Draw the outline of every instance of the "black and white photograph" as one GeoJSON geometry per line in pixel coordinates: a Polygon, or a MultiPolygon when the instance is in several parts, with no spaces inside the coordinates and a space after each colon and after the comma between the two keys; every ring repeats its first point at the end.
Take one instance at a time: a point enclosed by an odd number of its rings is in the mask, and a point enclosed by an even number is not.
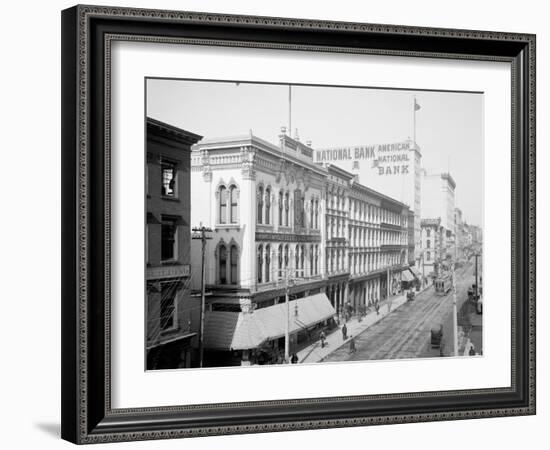
{"type": "Polygon", "coordinates": [[[149,78],[145,81],[146,141],[144,221],[145,231],[144,356],[146,370],[335,363],[400,359],[483,357],[484,92],[378,88],[371,86],[335,86],[189,79],[149,78]]]}

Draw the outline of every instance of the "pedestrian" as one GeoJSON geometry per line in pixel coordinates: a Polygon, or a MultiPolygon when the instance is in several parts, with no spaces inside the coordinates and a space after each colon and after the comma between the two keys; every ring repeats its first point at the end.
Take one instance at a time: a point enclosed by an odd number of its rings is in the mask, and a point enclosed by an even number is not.
{"type": "Polygon", "coordinates": [[[326,335],[325,335],[324,331],[321,331],[320,336],[321,344],[321,348],[324,348],[325,344],[326,335]]]}
{"type": "Polygon", "coordinates": [[[343,340],[345,341],[347,338],[347,330],[348,332],[347,327],[345,323],[342,328],[342,332],[343,340]]]}
{"type": "Polygon", "coordinates": [[[380,306],[379,303],[378,299],[375,303],[375,306],[376,314],[379,315],[380,306]]]}
{"type": "Polygon", "coordinates": [[[356,352],[356,349],[355,340],[352,334],[350,337],[350,346],[349,353],[351,354],[356,352]]]}
{"type": "Polygon", "coordinates": [[[296,353],[293,353],[291,359],[291,363],[293,364],[297,364],[298,362],[298,358],[296,353]]]}

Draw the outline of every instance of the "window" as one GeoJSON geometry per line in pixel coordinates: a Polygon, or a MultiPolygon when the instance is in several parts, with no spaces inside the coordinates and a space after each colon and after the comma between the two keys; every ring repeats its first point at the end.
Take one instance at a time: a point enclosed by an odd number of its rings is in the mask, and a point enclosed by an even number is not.
{"type": "Polygon", "coordinates": [[[315,202],[315,229],[319,229],[318,215],[319,213],[319,202],[317,199],[315,202]]]}
{"type": "Polygon", "coordinates": [[[289,207],[290,209],[289,202],[289,192],[285,193],[285,200],[284,204],[285,210],[285,226],[289,227],[289,207]]]}
{"type": "Polygon", "coordinates": [[[270,224],[271,202],[271,188],[267,187],[265,191],[265,224],[269,225],[270,224]]]}
{"type": "Polygon", "coordinates": [[[175,316],[176,310],[175,300],[176,300],[177,282],[170,282],[168,283],[161,283],[161,291],[160,314],[160,327],[162,331],[166,331],[175,328],[176,324],[175,316]]]}
{"type": "Polygon", "coordinates": [[[176,197],[176,177],[177,169],[176,164],[168,162],[162,162],[161,165],[162,195],[170,197],[176,197]]]}
{"type": "Polygon", "coordinates": [[[284,199],[283,191],[281,191],[279,192],[278,211],[278,225],[281,226],[283,225],[283,213],[284,199]]]}
{"type": "Polygon", "coordinates": [[[227,213],[227,194],[228,196],[227,190],[225,186],[221,186],[219,189],[219,223],[224,224],[226,223],[227,213]]]}
{"type": "Polygon", "coordinates": [[[426,260],[429,261],[431,260],[431,252],[427,251],[429,252],[426,252],[426,260]]]}
{"type": "Polygon", "coordinates": [[[426,236],[429,237],[430,237],[431,233],[431,231],[432,230],[428,229],[426,231],[426,236]]]}
{"type": "Polygon", "coordinates": [[[314,274],[315,273],[314,266],[314,255],[313,246],[309,246],[310,260],[310,274],[314,274]]]}
{"type": "Polygon", "coordinates": [[[224,244],[219,247],[219,283],[222,284],[227,284],[227,250],[224,244]]]}
{"type": "Polygon", "coordinates": [[[315,208],[315,204],[313,199],[311,199],[310,204],[310,225],[309,223],[310,228],[315,228],[314,225],[315,208]]]}
{"type": "Polygon", "coordinates": [[[426,241],[426,246],[427,248],[431,248],[431,243],[429,239],[426,241]]]}
{"type": "Polygon", "coordinates": [[[258,271],[257,275],[258,283],[261,283],[262,281],[263,260],[263,247],[261,244],[258,248],[257,263],[257,271],[258,271]]]}
{"type": "Polygon", "coordinates": [[[269,282],[270,280],[270,267],[271,249],[270,245],[267,245],[265,251],[266,255],[265,256],[265,282],[269,282]]]}
{"type": "Polygon", "coordinates": [[[284,263],[285,270],[286,268],[287,270],[289,263],[289,246],[287,245],[285,245],[284,263]]]}
{"type": "Polygon", "coordinates": [[[315,246],[314,263],[315,270],[315,274],[317,274],[319,273],[318,260],[319,255],[318,246],[315,246]]]}
{"type": "Polygon", "coordinates": [[[230,197],[230,224],[234,224],[238,223],[238,194],[239,194],[237,186],[233,185],[229,187],[230,197]]]}
{"type": "Polygon", "coordinates": [[[230,249],[230,283],[233,284],[237,284],[238,282],[238,260],[239,256],[238,253],[238,249],[236,245],[232,245],[230,249]]]}
{"type": "Polygon", "coordinates": [[[283,278],[283,248],[282,244],[280,244],[278,250],[278,265],[279,271],[278,273],[279,279],[283,278]]]}
{"type": "Polygon", "coordinates": [[[257,201],[257,222],[258,224],[262,224],[263,210],[263,201],[264,191],[262,186],[260,186],[258,190],[257,201]]]}
{"type": "Polygon", "coordinates": [[[298,277],[299,277],[299,272],[300,262],[299,253],[300,253],[298,244],[297,246],[296,244],[295,251],[295,276],[298,277]]]}
{"type": "Polygon", "coordinates": [[[300,257],[300,263],[301,275],[302,277],[305,276],[304,266],[305,256],[305,246],[303,245],[301,246],[300,257]]]}
{"type": "Polygon", "coordinates": [[[163,218],[161,226],[161,260],[164,261],[177,260],[177,224],[175,219],[169,219],[163,218]]]}

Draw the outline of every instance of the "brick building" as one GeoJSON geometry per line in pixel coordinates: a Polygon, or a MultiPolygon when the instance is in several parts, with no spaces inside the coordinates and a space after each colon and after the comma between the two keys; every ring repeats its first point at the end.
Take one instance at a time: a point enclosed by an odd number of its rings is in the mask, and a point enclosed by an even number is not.
{"type": "Polygon", "coordinates": [[[194,366],[196,362],[197,334],[199,327],[200,301],[191,298],[189,294],[190,256],[190,149],[193,144],[199,141],[202,137],[148,117],[147,122],[147,156],[145,176],[146,196],[146,286],[147,296],[146,319],[146,331],[147,369],[157,369],[194,366]]]}

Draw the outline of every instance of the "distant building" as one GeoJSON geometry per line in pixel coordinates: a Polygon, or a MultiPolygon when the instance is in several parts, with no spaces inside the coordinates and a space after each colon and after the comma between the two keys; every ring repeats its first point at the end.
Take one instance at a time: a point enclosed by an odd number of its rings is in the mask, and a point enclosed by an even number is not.
{"type": "Polygon", "coordinates": [[[200,136],[153,119],[147,118],[147,131],[146,201],[147,209],[146,232],[146,286],[147,292],[146,329],[147,369],[160,369],[192,366],[197,361],[193,350],[197,348],[196,336],[199,326],[199,303],[189,295],[190,258],[190,161],[191,145],[200,140],[200,136]]]}
{"type": "Polygon", "coordinates": [[[444,230],[441,224],[441,218],[436,218],[434,219],[422,219],[421,224],[421,244],[422,246],[419,271],[420,270],[424,276],[436,276],[440,273],[440,269],[443,259],[443,239],[444,230]]]}
{"type": "Polygon", "coordinates": [[[455,248],[455,192],[456,184],[450,173],[443,173],[429,174],[425,173],[423,178],[422,197],[422,219],[436,218],[440,218],[441,222],[440,225],[443,229],[441,247],[442,254],[441,258],[446,259],[455,258],[456,249],[455,248]]]}

